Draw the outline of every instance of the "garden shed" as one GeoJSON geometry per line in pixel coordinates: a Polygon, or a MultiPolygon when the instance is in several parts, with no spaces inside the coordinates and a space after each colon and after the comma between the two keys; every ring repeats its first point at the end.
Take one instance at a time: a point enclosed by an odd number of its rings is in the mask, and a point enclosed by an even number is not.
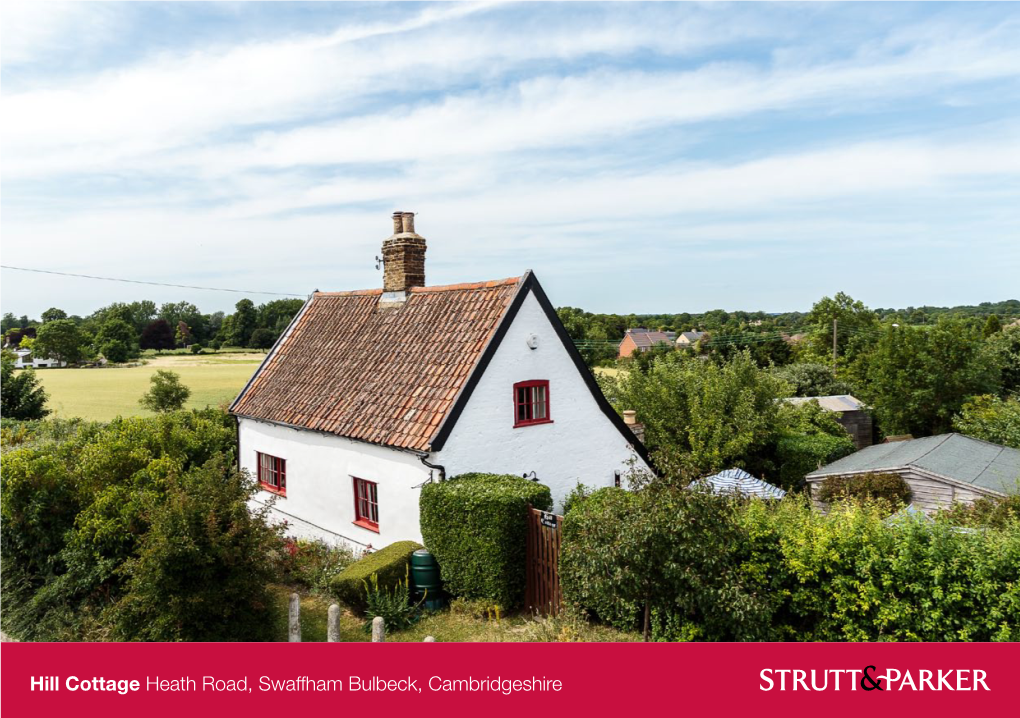
{"type": "Polygon", "coordinates": [[[850,476],[871,473],[894,473],[902,477],[910,487],[912,493],[911,504],[928,513],[958,502],[971,503],[980,497],[1002,497],[1020,491],[1020,450],[1001,446],[959,434],[952,433],[918,439],[873,445],[812,472],[805,477],[812,496],[816,496],[822,482],[833,476],[850,476]]]}

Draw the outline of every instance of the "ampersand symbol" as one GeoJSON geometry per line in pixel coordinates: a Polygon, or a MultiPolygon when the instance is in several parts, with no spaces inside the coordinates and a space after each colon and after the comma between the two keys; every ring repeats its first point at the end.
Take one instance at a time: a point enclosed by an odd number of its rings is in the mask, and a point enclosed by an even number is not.
{"type": "Polygon", "coordinates": [[[869,665],[864,669],[862,678],[860,684],[864,691],[878,690],[883,691],[882,682],[881,678],[877,680],[868,674],[868,670],[877,670],[874,665],[869,665]],[[865,680],[871,686],[865,685],[865,680]]]}

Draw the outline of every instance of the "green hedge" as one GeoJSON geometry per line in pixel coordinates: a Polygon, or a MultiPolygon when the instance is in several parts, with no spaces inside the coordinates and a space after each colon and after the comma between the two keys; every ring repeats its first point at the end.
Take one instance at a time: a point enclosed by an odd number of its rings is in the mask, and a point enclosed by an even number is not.
{"type": "Polygon", "coordinates": [[[377,575],[380,589],[389,589],[405,578],[411,554],[423,546],[413,541],[400,541],[367,555],[349,566],[335,577],[330,584],[331,592],[342,602],[356,612],[363,612],[366,607],[366,590],[364,582],[373,574],[377,575]]]}
{"type": "Polygon", "coordinates": [[[629,492],[606,488],[581,501],[565,518],[559,571],[565,600],[610,624],[629,630],[641,626],[643,595],[648,597],[651,640],[916,641],[1020,641],[1020,523],[1004,509],[966,512],[976,529],[961,532],[956,522],[964,510],[942,512],[933,521],[909,520],[887,523],[887,505],[871,503],[839,503],[827,515],[813,509],[805,495],[791,495],[781,501],[736,501],[672,489],[646,490],[629,492]]]}
{"type": "Polygon", "coordinates": [[[777,442],[777,458],[780,465],[779,482],[782,487],[788,490],[793,490],[800,487],[805,476],[821,467],[855,452],[855,446],[849,435],[835,436],[824,434],[784,434],[777,442]]]}
{"type": "Polygon", "coordinates": [[[527,504],[543,510],[551,510],[552,502],[549,487],[516,476],[471,473],[424,486],[420,497],[421,531],[426,545],[439,562],[445,590],[461,598],[489,600],[507,610],[522,602],[524,592],[527,519],[527,504]]]}

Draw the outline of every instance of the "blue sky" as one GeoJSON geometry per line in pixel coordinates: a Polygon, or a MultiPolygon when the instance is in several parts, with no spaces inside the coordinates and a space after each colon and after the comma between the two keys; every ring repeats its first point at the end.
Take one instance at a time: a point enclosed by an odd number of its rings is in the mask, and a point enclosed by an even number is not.
{"type": "MultiPolygon", "coordinates": [[[[820,296],[845,291],[875,307],[972,303],[1020,297],[1020,7],[1013,4],[861,4],[25,3],[2,5],[2,168],[2,264],[156,281],[301,294],[381,285],[374,261],[395,209],[417,211],[417,228],[429,241],[427,274],[430,285],[495,278],[535,270],[554,303],[607,312],[693,312],[716,308],[776,311],[806,309],[820,296]]],[[[2,271],[2,310],[35,315],[52,305],[83,314],[114,300],[193,301],[206,311],[231,308],[237,296],[2,271]]]]}

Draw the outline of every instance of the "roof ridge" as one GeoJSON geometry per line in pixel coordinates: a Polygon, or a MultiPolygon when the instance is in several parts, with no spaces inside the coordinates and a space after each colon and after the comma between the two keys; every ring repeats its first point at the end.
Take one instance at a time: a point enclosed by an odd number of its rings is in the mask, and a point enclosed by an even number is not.
{"type": "MultiPolygon", "coordinates": [[[[521,281],[522,276],[501,279],[477,281],[478,282],[416,287],[410,289],[410,293],[421,293],[489,288],[493,288],[508,285],[516,284],[521,281]]],[[[382,288],[333,291],[317,291],[312,294],[318,296],[372,296],[384,294],[382,288]]]]}
{"type": "MultiPolygon", "coordinates": [[[[941,436],[941,440],[936,443],[928,450],[914,459],[905,464],[912,467],[914,464],[930,454],[936,449],[944,444],[953,434],[949,433],[941,436]]],[[[924,438],[939,438],[939,434],[934,437],[921,437],[924,438]]],[[[909,442],[902,442],[905,444],[909,444],[909,442]]]]}

